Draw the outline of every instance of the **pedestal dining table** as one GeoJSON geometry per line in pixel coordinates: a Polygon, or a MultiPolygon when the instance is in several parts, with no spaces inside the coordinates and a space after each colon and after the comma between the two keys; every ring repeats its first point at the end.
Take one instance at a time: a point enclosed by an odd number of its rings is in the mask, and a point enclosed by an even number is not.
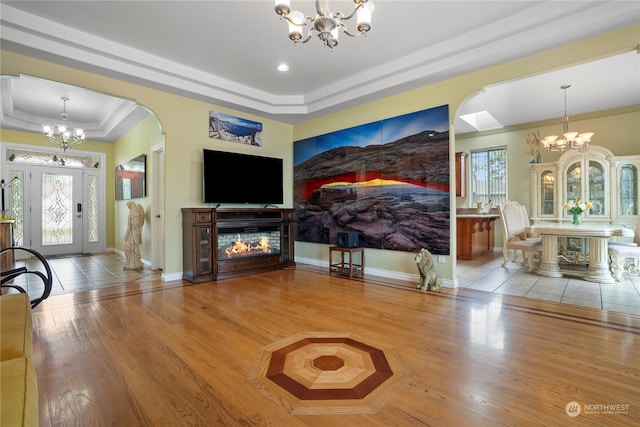
{"type": "Polygon", "coordinates": [[[575,225],[571,223],[538,223],[527,228],[527,232],[535,233],[542,238],[542,250],[540,264],[536,271],[538,275],[550,277],[561,277],[565,275],[578,276],[587,281],[610,283],[615,282],[609,269],[608,243],[611,237],[633,237],[634,233],[631,228],[627,228],[622,225],[585,223],[575,225]],[[587,262],[587,269],[560,268],[559,259],[566,256],[559,254],[558,243],[558,237],[585,238],[589,243],[589,251],[574,262],[587,262]]]}

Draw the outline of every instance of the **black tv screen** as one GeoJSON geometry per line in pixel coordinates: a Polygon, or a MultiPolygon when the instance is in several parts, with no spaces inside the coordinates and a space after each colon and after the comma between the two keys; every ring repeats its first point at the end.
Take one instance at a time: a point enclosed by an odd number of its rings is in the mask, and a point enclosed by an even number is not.
{"type": "Polygon", "coordinates": [[[203,203],[264,204],[283,204],[283,159],[235,153],[203,149],[203,203]]]}

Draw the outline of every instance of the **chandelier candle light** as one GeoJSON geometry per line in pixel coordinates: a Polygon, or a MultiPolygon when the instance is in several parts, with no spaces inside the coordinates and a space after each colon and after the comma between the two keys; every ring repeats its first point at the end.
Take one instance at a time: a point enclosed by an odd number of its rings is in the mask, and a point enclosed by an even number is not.
{"type": "MultiPolygon", "coordinates": [[[[85,136],[84,128],[74,128],[65,124],[43,124],[42,127],[43,131],[49,142],[56,145],[65,151],[73,146],[83,143],[85,136]]],[[[61,113],[61,119],[64,123],[69,120],[69,115],[66,111],[66,102],[70,99],[67,97],[62,97],[59,99],[63,100],[63,110],[61,113]]]]}
{"type": "Polygon", "coordinates": [[[546,137],[541,141],[547,152],[552,151],[558,151],[563,152],[569,148],[581,150],[587,148],[593,135],[593,132],[578,133],[580,132],[569,132],[569,117],[567,114],[566,90],[572,85],[564,85],[560,87],[564,92],[564,114],[562,119],[563,125],[563,136],[559,140],[557,135],[551,135],[546,137]]]}
{"type": "Polygon", "coordinates": [[[590,209],[593,205],[591,201],[583,202],[582,200],[582,196],[579,196],[577,200],[569,202],[562,207],[568,211],[572,216],[572,224],[576,225],[580,225],[580,216],[586,209],[590,209]]]}
{"type": "Polygon", "coordinates": [[[318,37],[322,40],[325,45],[332,49],[338,44],[339,31],[342,29],[343,33],[351,37],[355,37],[361,34],[366,34],[371,28],[371,17],[374,10],[374,5],[372,1],[366,0],[353,0],[355,4],[354,9],[350,15],[346,16],[341,12],[332,12],[329,8],[327,0],[315,0],[316,16],[306,16],[301,12],[291,9],[290,0],[275,0],[275,12],[289,23],[289,38],[295,43],[305,43],[310,40],[314,31],[318,31],[318,37]],[[357,33],[351,33],[347,28],[343,21],[351,19],[355,14],[356,18],[356,27],[357,33]],[[310,25],[307,35],[303,37],[303,28],[307,23],[304,21],[309,21],[310,25]]]}

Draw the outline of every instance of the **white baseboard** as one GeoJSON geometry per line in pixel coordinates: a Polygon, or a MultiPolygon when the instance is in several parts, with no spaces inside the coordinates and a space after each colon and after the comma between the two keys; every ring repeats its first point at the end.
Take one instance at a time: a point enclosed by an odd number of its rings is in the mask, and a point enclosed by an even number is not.
{"type": "MultiPolygon", "coordinates": [[[[414,274],[388,270],[379,269],[365,266],[364,273],[379,277],[418,283],[420,279],[419,274],[414,274]]],[[[301,257],[296,257],[294,262],[325,268],[328,272],[329,266],[329,262],[327,261],[301,257]]],[[[161,276],[161,281],[167,281],[182,280],[182,272],[177,272],[168,274],[164,272],[161,276]]],[[[449,288],[458,288],[458,281],[450,279],[442,278],[442,286],[449,288]]],[[[112,248],[111,251],[125,257],[124,251],[112,248]]],[[[143,265],[150,269],[151,266],[151,261],[142,260],[143,265]]]]}
{"type": "Polygon", "coordinates": [[[177,272],[179,273],[172,273],[168,274],[162,273],[161,278],[162,281],[167,281],[182,280],[182,272],[177,272]]]}
{"type": "MultiPolygon", "coordinates": [[[[364,271],[365,274],[392,279],[405,281],[419,283],[420,278],[419,274],[415,274],[379,269],[365,266],[364,271]]],[[[327,261],[301,257],[295,257],[295,262],[298,263],[311,265],[325,268],[328,272],[329,268],[329,262],[327,261]]],[[[455,280],[442,278],[442,287],[456,288],[458,287],[458,283],[457,279],[455,280]]]]}

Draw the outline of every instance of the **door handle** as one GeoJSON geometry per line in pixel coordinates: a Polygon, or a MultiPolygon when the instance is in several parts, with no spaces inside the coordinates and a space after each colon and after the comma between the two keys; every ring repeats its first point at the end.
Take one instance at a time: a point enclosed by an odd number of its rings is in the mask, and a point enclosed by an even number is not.
{"type": "Polygon", "coordinates": [[[160,218],[161,216],[159,214],[154,216],[157,218],[160,218]]]}

